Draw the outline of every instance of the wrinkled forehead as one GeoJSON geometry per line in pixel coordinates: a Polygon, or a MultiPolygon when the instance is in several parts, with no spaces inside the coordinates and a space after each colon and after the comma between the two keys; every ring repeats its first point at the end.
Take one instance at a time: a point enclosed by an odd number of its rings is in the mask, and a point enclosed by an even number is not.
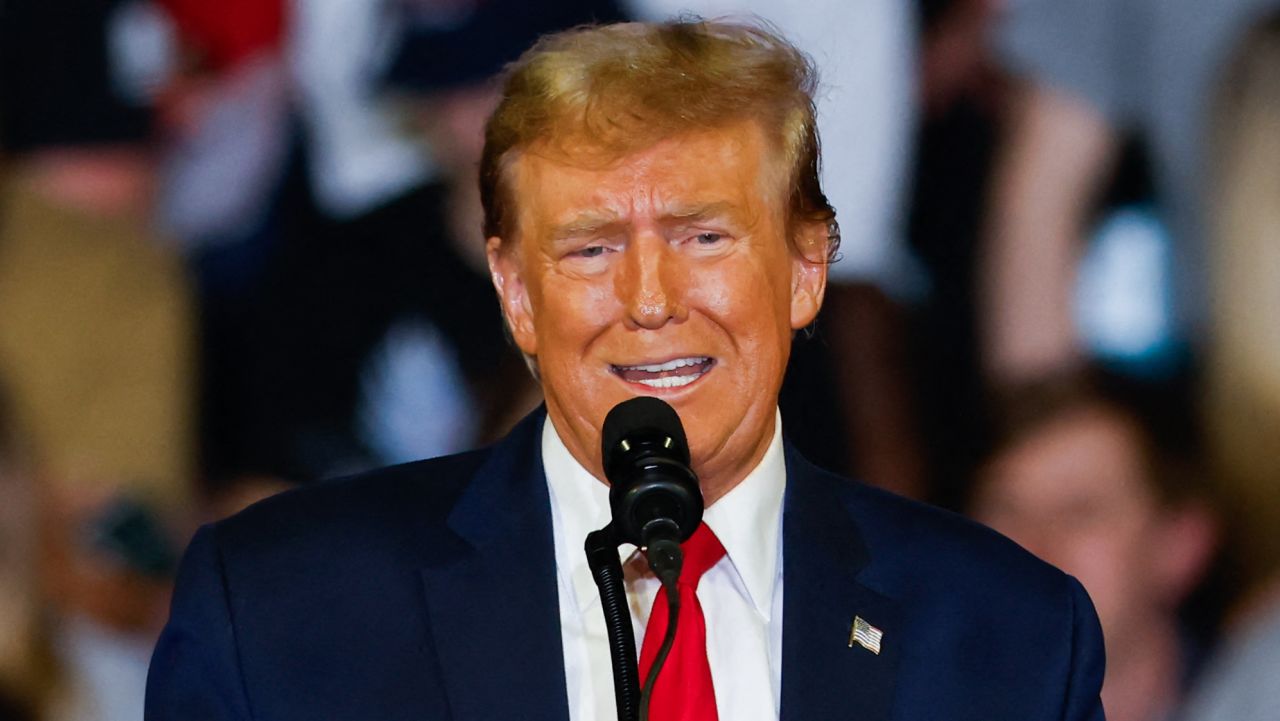
{"type": "Polygon", "coordinates": [[[517,233],[522,236],[550,224],[561,224],[578,215],[595,215],[623,220],[638,215],[651,216],[692,213],[711,206],[744,214],[785,216],[788,174],[779,143],[771,142],[756,122],[744,121],[718,127],[686,131],[640,147],[604,146],[590,137],[570,136],[543,141],[513,153],[504,170],[514,207],[517,233]]]}

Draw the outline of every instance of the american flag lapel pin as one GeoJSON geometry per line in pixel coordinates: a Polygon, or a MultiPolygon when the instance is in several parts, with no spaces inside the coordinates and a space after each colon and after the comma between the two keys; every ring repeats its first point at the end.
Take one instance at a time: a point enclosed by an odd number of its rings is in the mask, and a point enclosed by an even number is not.
{"type": "Polygon", "coordinates": [[[883,634],[882,630],[870,624],[859,616],[855,616],[849,636],[848,647],[852,648],[855,643],[877,655],[880,653],[883,634]]]}

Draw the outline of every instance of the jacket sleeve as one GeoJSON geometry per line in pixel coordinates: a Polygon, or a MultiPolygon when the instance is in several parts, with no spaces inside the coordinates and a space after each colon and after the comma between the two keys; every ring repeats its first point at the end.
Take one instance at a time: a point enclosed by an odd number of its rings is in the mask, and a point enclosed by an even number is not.
{"type": "Polygon", "coordinates": [[[167,625],[161,635],[151,661],[146,688],[145,721],[249,721],[252,717],[243,681],[221,557],[217,547],[215,527],[205,526],[197,532],[186,552],[179,571],[167,625]]]}
{"type": "Polygon", "coordinates": [[[1067,721],[1105,721],[1100,695],[1105,669],[1104,645],[1101,627],[1093,605],[1086,591],[1076,579],[1069,577],[1071,594],[1072,626],[1071,659],[1062,720],[1067,721]]]}

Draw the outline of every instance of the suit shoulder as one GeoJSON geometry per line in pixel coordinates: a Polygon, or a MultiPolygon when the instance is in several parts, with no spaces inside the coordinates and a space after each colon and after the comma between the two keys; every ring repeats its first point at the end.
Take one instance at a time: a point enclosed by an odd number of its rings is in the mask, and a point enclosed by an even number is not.
{"type": "Polygon", "coordinates": [[[1060,608],[1070,589],[1071,581],[1063,572],[1038,558],[998,532],[961,515],[854,481],[831,476],[845,487],[849,510],[856,522],[871,557],[877,561],[869,571],[887,586],[923,591],[943,591],[961,597],[968,593],[984,596],[994,591],[1023,598],[1035,604],[1060,608]]]}
{"type": "Polygon", "coordinates": [[[411,523],[417,535],[443,529],[448,514],[463,491],[490,454],[490,448],[393,466],[301,487],[264,500],[214,525],[214,532],[223,551],[256,553],[280,548],[330,544],[349,544],[378,536],[391,537],[411,523]]]}
{"type": "Polygon", "coordinates": [[[901,659],[897,666],[897,699],[915,710],[903,713],[903,718],[928,718],[932,712],[963,698],[969,711],[964,718],[1098,718],[1074,711],[1096,707],[1102,660],[1101,632],[1087,596],[1077,582],[992,530],[963,517],[826,473],[798,472],[796,486],[806,485],[803,518],[828,524],[814,534],[825,544],[848,543],[854,550],[826,555],[853,564],[857,595],[849,595],[849,615],[863,608],[879,618],[886,638],[893,637],[901,659]],[[975,689],[1000,689],[992,695],[975,689]]]}

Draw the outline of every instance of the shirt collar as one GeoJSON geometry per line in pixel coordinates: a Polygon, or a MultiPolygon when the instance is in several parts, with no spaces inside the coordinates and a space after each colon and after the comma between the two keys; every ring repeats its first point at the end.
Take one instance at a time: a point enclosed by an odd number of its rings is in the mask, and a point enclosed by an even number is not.
{"type": "MultiPolygon", "coordinates": [[[[704,512],[704,522],[715,532],[757,611],[766,620],[770,618],[775,579],[778,571],[778,540],[786,475],[780,415],[775,412],[774,435],[762,459],[743,480],[704,512]]],[[[580,611],[598,602],[598,592],[582,549],[582,543],[588,533],[610,522],[608,487],[590,473],[573,458],[548,417],[544,425],[542,439],[542,459],[550,493],[560,573],[566,574],[580,611]]],[[[625,543],[619,553],[623,560],[630,556],[634,548],[625,543]]]]}
{"type": "Polygon", "coordinates": [[[579,609],[585,609],[599,596],[583,548],[587,534],[604,526],[611,520],[608,499],[608,487],[577,462],[562,441],[548,415],[544,423],[542,438],[542,458],[551,501],[558,571],[563,577],[566,573],[579,609]]]}

